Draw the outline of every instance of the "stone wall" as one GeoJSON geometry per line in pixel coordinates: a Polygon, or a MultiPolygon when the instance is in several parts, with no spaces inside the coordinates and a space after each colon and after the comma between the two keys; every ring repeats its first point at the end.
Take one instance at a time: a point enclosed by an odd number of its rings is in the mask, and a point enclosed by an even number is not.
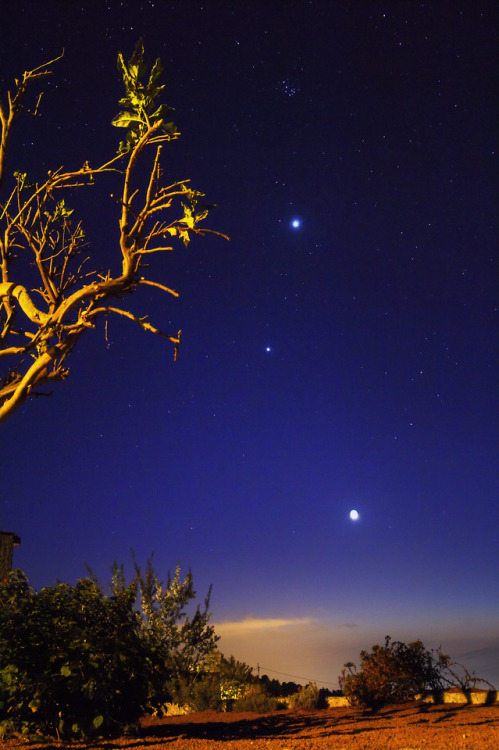
{"type": "MultiPolygon", "coordinates": [[[[498,702],[497,692],[493,690],[479,690],[463,691],[458,688],[454,688],[437,694],[431,694],[423,695],[419,694],[415,696],[415,700],[419,700],[424,702],[441,704],[442,703],[477,704],[477,705],[484,704],[490,705],[498,702]]],[[[350,705],[348,699],[343,696],[336,696],[332,697],[326,697],[328,708],[343,707],[350,705]]]]}
{"type": "Polygon", "coordinates": [[[426,695],[416,695],[414,699],[429,703],[483,704],[492,704],[497,702],[497,692],[494,690],[481,690],[477,689],[464,691],[458,688],[453,688],[439,693],[433,693],[426,695]]]}

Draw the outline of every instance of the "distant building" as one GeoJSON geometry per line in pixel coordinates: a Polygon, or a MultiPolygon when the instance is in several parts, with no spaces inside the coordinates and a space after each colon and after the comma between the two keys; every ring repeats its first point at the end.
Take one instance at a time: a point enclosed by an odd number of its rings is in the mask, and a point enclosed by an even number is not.
{"type": "Polygon", "coordinates": [[[0,580],[5,580],[12,569],[13,553],[13,548],[21,543],[20,537],[11,532],[0,531],[0,580]]]}

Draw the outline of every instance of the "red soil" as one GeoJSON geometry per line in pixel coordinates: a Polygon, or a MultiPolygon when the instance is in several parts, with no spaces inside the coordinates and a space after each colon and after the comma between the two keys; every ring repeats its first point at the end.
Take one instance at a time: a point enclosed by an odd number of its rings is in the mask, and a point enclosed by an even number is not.
{"type": "MultiPolygon", "coordinates": [[[[471,750],[499,750],[499,706],[410,704],[401,706],[388,706],[376,713],[350,708],[336,708],[312,711],[299,711],[287,710],[270,714],[206,712],[160,719],[146,718],[142,721],[139,736],[85,743],[50,743],[30,745],[30,750],[54,750],[58,748],[77,748],[81,750],[117,750],[122,747],[137,750],[314,750],[453,750],[464,748],[471,750]]],[[[2,748],[12,750],[27,746],[23,740],[11,739],[3,742],[2,748]]]]}

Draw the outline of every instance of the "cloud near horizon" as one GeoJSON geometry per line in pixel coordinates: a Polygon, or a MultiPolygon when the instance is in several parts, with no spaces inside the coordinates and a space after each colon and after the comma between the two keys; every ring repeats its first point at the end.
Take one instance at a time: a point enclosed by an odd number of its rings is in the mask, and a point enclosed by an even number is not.
{"type": "Polygon", "coordinates": [[[261,618],[247,617],[242,620],[236,621],[227,621],[214,624],[216,632],[221,635],[241,635],[249,633],[256,634],[260,631],[274,631],[283,629],[309,627],[318,623],[312,618],[261,618]]]}
{"type": "Polygon", "coordinates": [[[248,616],[241,620],[214,623],[215,631],[220,637],[219,648],[227,656],[231,654],[239,660],[282,680],[291,678],[305,683],[312,680],[336,687],[337,671],[328,663],[332,654],[331,631],[324,623],[312,617],[280,618],[248,616]]]}

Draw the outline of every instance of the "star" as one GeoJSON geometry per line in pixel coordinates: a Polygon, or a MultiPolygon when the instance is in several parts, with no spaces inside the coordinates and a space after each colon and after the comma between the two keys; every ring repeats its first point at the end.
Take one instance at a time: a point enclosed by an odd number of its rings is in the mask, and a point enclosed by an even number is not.
{"type": "Polygon", "coordinates": [[[296,229],[300,228],[301,224],[301,220],[297,218],[296,218],[292,220],[291,223],[292,228],[296,229]]]}

